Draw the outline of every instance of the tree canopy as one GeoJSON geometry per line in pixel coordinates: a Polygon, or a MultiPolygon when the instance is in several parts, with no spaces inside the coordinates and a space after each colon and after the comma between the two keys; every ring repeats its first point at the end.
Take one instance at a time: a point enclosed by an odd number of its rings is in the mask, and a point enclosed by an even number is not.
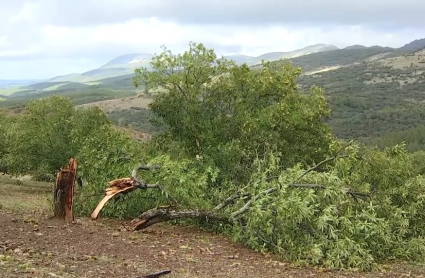
{"type": "Polygon", "coordinates": [[[136,70],[135,85],[148,84],[152,90],[156,90],[157,94],[150,106],[155,117],[155,123],[167,130],[168,139],[177,142],[184,149],[184,153],[190,157],[198,156],[214,162],[222,172],[241,182],[248,176],[255,158],[262,157],[269,151],[284,153],[286,158],[281,161],[281,167],[290,167],[298,163],[305,165],[320,161],[331,151],[330,146],[332,141],[331,130],[322,120],[330,114],[322,91],[314,86],[309,94],[299,93],[296,80],[302,71],[288,63],[275,64],[264,61],[260,70],[253,70],[246,65],[239,66],[223,58],[218,58],[214,52],[201,44],[190,43],[189,50],[182,54],[174,54],[165,48],[161,54],[154,57],[152,63],[153,71],[142,69],[136,70]]]}

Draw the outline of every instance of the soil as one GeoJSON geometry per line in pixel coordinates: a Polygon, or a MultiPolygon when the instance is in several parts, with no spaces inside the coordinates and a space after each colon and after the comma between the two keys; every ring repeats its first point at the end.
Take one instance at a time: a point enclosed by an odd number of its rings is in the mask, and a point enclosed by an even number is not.
{"type": "Polygon", "coordinates": [[[171,274],[163,276],[168,278],[177,277],[242,277],[246,278],[257,277],[424,277],[424,268],[410,265],[394,265],[385,271],[369,273],[328,271],[323,269],[294,267],[287,263],[277,261],[273,256],[257,253],[243,246],[233,243],[223,236],[189,227],[175,226],[164,224],[151,227],[141,232],[126,232],[120,222],[115,220],[101,219],[94,221],[80,217],[74,224],[67,224],[63,221],[44,216],[38,212],[27,213],[7,211],[3,209],[0,213],[0,277],[123,277],[134,278],[164,270],[172,270],[171,274]]]}

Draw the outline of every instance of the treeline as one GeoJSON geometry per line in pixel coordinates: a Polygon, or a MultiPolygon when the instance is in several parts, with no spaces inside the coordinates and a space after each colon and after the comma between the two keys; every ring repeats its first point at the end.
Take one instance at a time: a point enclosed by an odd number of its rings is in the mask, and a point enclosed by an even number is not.
{"type": "Polygon", "coordinates": [[[76,109],[69,98],[57,96],[31,101],[26,107],[25,113],[18,115],[2,115],[0,119],[0,162],[7,164],[14,174],[51,175],[73,155],[78,160],[78,172],[85,185],[75,201],[75,208],[79,215],[88,215],[99,201],[108,181],[129,176],[133,168],[140,163],[161,167],[143,174],[143,181],[162,185],[158,189],[133,191],[114,202],[108,203],[101,212],[103,216],[129,218],[161,205],[173,205],[177,210],[206,211],[223,220],[220,224],[204,218],[189,223],[214,228],[258,251],[272,252],[299,265],[317,265],[337,269],[353,268],[369,270],[388,260],[424,261],[425,255],[425,229],[423,222],[425,215],[425,177],[419,174],[423,172],[422,153],[409,154],[402,144],[383,149],[368,148],[361,144],[336,139],[325,119],[331,114],[321,88],[314,87],[308,92],[299,90],[297,82],[301,71],[286,62],[279,65],[264,62],[260,71],[217,58],[214,52],[200,44],[191,43],[184,55],[175,55],[166,49],[152,60],[153,72],[142,69],[137,70],[133,81],[135,85],[148,84],[153,88],[161,86],[162,90],[151,104],[152,124],[159,128],[159,132],[148,142],[141,143],[114,129],[109,119],[98,108],[76,109]]]}

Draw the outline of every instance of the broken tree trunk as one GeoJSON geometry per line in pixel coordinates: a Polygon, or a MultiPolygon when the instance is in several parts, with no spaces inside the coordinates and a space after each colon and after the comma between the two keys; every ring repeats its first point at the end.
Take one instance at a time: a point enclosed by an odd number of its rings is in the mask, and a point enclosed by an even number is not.
{"type": "Polygon", "coordinates": [[[76,174],[77,163],[75,158],[71,158],[67,167],[62,168],[58,171],[55,184],[54,195],[54,205],[55,203],[54,212],[54,216],[63,219],[68,222],[73,222],[74,220],[73,208],[74,186],[76,174]]]}

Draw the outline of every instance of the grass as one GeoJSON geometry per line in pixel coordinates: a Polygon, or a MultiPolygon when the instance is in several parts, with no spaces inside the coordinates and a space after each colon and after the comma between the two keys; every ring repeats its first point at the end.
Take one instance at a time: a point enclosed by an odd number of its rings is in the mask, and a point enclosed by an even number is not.
{"type": "Polygon", "coordinates": [[[7,96],[14,94],[16,92],[25,90],[20,86],[10,86],[12,87],[2,88],[0,90],[0,95],[7,96]]]}
{"type": "Polygon", "coordinates": [[[44,88],[43,91],[52,91],[60,89],[60,87],[66,84],[67,84],[67,82],[63,82],[65,83],[56,84],[50,87],[44,88]]]}
{"type": "Polygon", "coordinates": [[[16,211],[20,211],[39,210],[46,211],[50,209],[49,203],[49,199],[52,199],[52,195],[53,185],[45,182],[38,182],[32,180],[27,176],[16,179],[13,179],[6,175],[0,174],[0,197],[0,207],[1,207],[7,210],[16,211]]]}

